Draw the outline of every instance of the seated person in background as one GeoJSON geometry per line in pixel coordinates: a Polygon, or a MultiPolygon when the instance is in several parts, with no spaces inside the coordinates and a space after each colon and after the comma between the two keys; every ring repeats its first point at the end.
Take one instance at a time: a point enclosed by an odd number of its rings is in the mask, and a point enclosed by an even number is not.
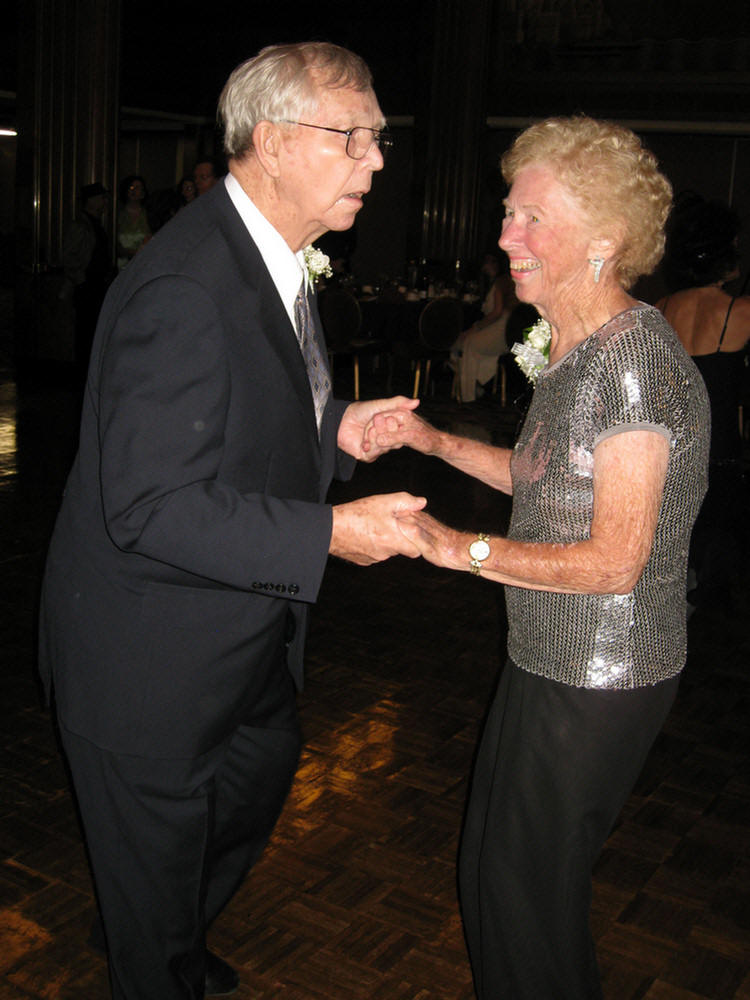
{"type": "Polygon", "coordinates": [[[496,374],[499,357],[509,351],[506,339],[506,326],[511,310],[517,302],[507,267],[503,268],[499,256],[487,253],[482,264],[482,273],[489,278],[490,284],[482,305],[483,316],[459,336],[453,350],[453,357],[457,365],[462,403],[474,401],[477,395],[477,385],[482,386],[491,380],[496,374]]]}
{"type": "Polygon", "coordinates": [[[736,533],[743,520],[740,460],[742,451],[739,416],[745,373],[746,348],[750,337],[750,296],[730,296],[722,286],[738,276],[737,240],[740,226],[736,213],[724,203],[707,201],[691,191],[677,201],[669,221],[663,274],[670,293],[657,303],[702,374],[709,395],[711,414],[711,431],[709,489],[694,531],[690,560],[698,577],[698,587],[690,595],[691,604],[719,603],[725,606],[729,596],[727,589],[741,564],[741,551],[736,533]]]}

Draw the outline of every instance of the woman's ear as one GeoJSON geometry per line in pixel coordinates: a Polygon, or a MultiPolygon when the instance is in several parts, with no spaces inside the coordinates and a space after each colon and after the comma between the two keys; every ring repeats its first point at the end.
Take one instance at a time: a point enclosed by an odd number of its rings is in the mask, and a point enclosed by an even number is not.
{"type": "Polygon", "coordinates": [[[616,254],[618,245],[618,240],[611,237],[593,237],[589,244],[589,250],[587,255],[589,259],[601,259],[605,261],[609,260],[616,254]]]}

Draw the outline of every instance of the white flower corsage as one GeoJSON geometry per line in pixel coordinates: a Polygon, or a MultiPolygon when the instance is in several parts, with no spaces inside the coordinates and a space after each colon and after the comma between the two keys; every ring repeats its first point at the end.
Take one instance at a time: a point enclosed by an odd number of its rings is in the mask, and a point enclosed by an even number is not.
{"type": "Polygon", "coordinates": [[[303,255],[309,282],[314,285],[321,277],[330,278],[333,274],[330,264],[330,260],[328,256],[312,245],[309,245],[303,249],[303,255]]]}
{"type": "Polygon", "coordinates": [[[511,350],[516,356],[517,363],[532,385],[536,384],[540,371],[548,364],[551,336],[551,326],[545,319],[540,319],[523,332],[524,342],[513,344],[511,350]]]}

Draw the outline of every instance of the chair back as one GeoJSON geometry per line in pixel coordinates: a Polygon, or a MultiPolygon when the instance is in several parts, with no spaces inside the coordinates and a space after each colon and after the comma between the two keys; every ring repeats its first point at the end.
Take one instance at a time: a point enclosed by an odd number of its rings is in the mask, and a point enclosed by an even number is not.
{"type": "Polygon", "coordinates": [[[318,304],[319,311],[325,334],[328,351],[334,351],[345,348],[358,336],[362,322],[359,304],[353,294],[344,288],[327,288],[321,291],[318,304]]]}
{"type": "Polygon", "coordinates": [[[431,350],[442,351],[448,351],[461,333],[463,326],[463,310],[461,304],[457,299],[445,297],[433,300],[424,307],[419,318],[419,333],[423,344],[431,350]]]}

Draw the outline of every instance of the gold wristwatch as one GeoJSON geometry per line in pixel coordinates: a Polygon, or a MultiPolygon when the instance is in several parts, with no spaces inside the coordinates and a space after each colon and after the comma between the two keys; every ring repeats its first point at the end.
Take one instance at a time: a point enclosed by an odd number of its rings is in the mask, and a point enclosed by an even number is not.
{"type": "Polygon", "coordinates": [[[482,567],[483,562],[487,559],[490,553],[490,545],[489,547],[490,536],[483,533],[479,533],[476,539],[469,545],[470,565],[471,574],[478,575],[482,567]]]}

